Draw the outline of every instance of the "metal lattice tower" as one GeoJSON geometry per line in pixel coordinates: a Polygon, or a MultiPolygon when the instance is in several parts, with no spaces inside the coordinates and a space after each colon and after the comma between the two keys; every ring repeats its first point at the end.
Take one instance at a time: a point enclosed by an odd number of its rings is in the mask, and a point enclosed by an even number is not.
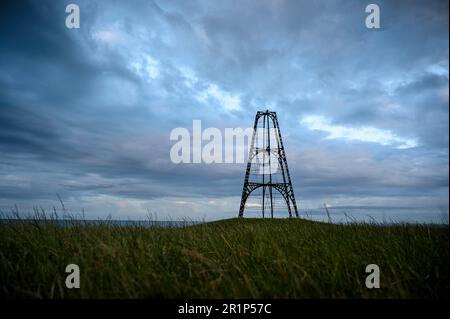
{"type": "Polygon", "coordinates": [[[258,111],[255,118],[254,126],[244,182],[239,212],[239,217],[243,217],[244,212],[249,196],[257,190],[262,192],[261,204],[260,205],[263,219],[268,209],[270,215],[273,219],[276,197],[277,194],[281,195],[280,201],[287,206],[289,217],[293,217],[294,212],[295,217],[299,217],[297,206],[287,163],[286,157],[276,113],[267,110],[264,112],[258,111]]]}

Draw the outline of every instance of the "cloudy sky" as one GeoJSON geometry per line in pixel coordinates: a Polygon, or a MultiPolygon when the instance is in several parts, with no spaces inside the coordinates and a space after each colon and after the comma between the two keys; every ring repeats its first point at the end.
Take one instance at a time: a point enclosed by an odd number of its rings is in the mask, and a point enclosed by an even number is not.
{"type": "Polygon", "coordinates": [[[246,164],[173,164],[170,159],[170,132],[177,127],[192,129],[192,120],[201,120],[203,127],[231,128],[252,126],[256,111],[269,109],[277,112],[295,192],[301,211],[319,209],[325,202],[335,210],[344,209],[350,214],[375,214],[407,220],[437,220],[448,214],[449,147],[449,86],[448,1],[373,1],[381,8],[381,29],[367,29],[365,25],[367,0],[334,1],[245,1],[81,1],[2,1],[0,8],[0,208],[6,213],[16,204],[22,212],[32,211],[33,206],[59,207],[57,193],[71,212],[80,212],[83,208],[87,218],[144,218],[149,211],[161,218],[219,219],[237,216],[246,164]],[[66,4],[80,5],[80,29],[66,29],[66,4]]]}

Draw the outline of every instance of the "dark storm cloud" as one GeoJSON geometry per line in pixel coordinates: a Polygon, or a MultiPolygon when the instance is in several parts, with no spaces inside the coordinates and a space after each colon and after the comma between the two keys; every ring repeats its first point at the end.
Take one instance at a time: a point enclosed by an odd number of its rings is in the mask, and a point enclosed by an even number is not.
{"type": "MultiPolygon", "coordinates": [[[[42,1],[2,2],[0,13],[0,197],[3,204],[55,199],[55,193],[86,203],[91,196],[99,204],[111,200],[156,200],[169,197],[200,200],[239,198],[245,165],[172,164],[170,160],[170,131],[176,127],[192,128],[192,119],[201,119],[204,127],[247,127],[252,125],[255,110],[270,108],[278,112],[294,185],[301,201],[320,203],[326,198],[368,198],[393,198],[406,205],[425,195],[424,203],[448,206],[448,21],[448,1],[380,1],[382,29],[369,31],[365,26],[365,3],[358,1],[281,1],[218,1],[132,1],[128,2],[80,1],[81,29],[71,30],[64,27],[66,2],[42,1]],[[366,128],[388,138],[409,142],[412,148],[400,149],[393,143],[366,141],[364,136],[352,136],[366,128]],[[330,132],[314,129],[301,121],[308,116],[321,116],[338,138],[327,139],[330,132]]],[[[224,216],[234,215],[235,211],[227,211],[224,216]]]]}

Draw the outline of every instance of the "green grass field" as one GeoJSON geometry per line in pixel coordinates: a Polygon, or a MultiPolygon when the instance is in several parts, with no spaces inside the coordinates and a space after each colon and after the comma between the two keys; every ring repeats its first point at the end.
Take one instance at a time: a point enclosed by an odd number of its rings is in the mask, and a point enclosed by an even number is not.
{"type": "Polygon", "coordinates": [[[157,228],[79,225],[64,227],[42,223],[0,223],[0,297],[5,298],[268,298],[448,298],[449,236],[448,226],[402,225],[385,226],[372,224],[335,225],[303,220],[231,219],[181,228],[157,228]],[[81,289],[65,288],[65,266],[71,263],[80,265],[81,289]],[[381,270],[381,289],[368,289],[365,285],[367,264],[378,264],[381,270]]]}

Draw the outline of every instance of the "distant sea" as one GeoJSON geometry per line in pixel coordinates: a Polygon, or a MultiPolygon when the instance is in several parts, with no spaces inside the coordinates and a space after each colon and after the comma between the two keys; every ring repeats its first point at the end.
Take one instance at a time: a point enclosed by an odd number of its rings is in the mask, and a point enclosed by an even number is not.
{"type": "Polygon", "coordinates": [[[172,227],[177,228],[190,226],[202,223],[201,221],[160,221],[138,220],[91,220],[69,219],[48,219],[44,220],[24,219],[0,219],[0,223],[19,223],[21,222],[51,224],[68,227],[87,225],[92,226],[105,226],[124,227],[128,226],[149,228],[156,227],[172,227]]]}
{"type": "MultiPolygon", "coordinates": [[[[306,209],[299,209],[300,218],[309,220],[325,222],[340,223],[361,223],[366,222],[370,223],[387,224],[405,223],[414,224],[443,224],[448,225],[449,221],[448,211],[404,208],[377,208],[369,209],[366,207],[362,208],[350,207],[328,207],[329,216],[324,208],[306,209]]],[[[126,226],[143,227],[147,228],[156,227],[185,227],[203,223],[214,220],[191,220],[187,219],[171,220],[146,220],[148,219],[136,220],[98,219],[86,220],[74,218],[66,219],[48,219],[38,220],[42,223],[51,223],[63,226],[96,225],[106,225],[122,227],[126,226]]],[[[35,223],[36,219],[23,217],[23,219],[7,218],[0,218],[0,223],[13,223],[22,221],[35,223]]],[[[244,213],[244,218],[261,218],[261,211],[248,209],[244,213]]],[[[287,212],[285,211],[274,211],[274,218],[287,218],[287,212]]],[[[236,218],[237,214],[231,214],[222,218],[236,218]]],[[[269,216],[266,211],[266,218],[269,216]]]]}
{"type": "MultiPolygon", "coordinates": [[[[443,210],[400,208],[379,208],[335,207],[328,207],[329,216],[324,208],[304,209],[299,210],[300,217],[305,219],[317,221],[328,222],[330,218],[332,223],[339,223],[362,222],[388,224],[400,223],[419,224],[449,224],[449,215],[447,209],[443,210]]],[[[261,217],[260,211],[249,211],[244,214],[248,217],[261,217]]],[[[274,217],[286,217],[286,212],[275,212],[274,217]]]]}

